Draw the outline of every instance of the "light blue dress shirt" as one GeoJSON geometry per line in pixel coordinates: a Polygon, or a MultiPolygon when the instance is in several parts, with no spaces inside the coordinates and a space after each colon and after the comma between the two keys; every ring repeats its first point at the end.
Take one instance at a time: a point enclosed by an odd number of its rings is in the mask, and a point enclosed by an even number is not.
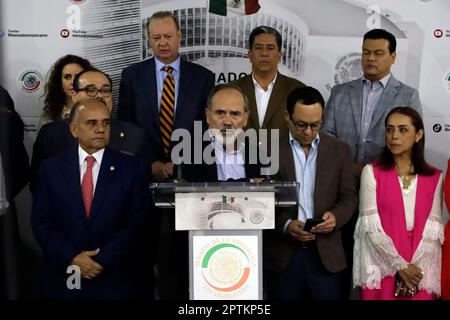
{"type": "Polygon", "coordinates": [[[231,178],[236,180],[241,179],[246,177],[245,170],[244,154],[245,146],[242,144],[237,150],[230,152],[226,152],[222,145],[214,141],[215,155],[216,164],[217,168],[218,180],[221,181],[226,181],[231,178]]]}
{"type": "Polygon", "coordinates": [[[320,138],[318,133],[317,137],[312,142],[310,151],[308,157],[299,143],[289,133],[290,143],[292,149],[295,167],[296,180],[299,184],[299,191],[298,198],[299,202],[298,209],[298,220],[305,222],[307,218],[314,218],[314,195],[315,187],[316,167],[316,163],[320,138]]]}
{"type": "Polygon", "coordinates": [[[379,100],[392,74],[390,73],[378,81],[371,82],[363,76],[362,80],[363,92],[363,101],[361,121],[360,134],[360,144],[365,147],[360,149],[358,156],[360,160],[364,159],[366,142],[371,142],[367,141],[370,128],[371,127],[373,114],[379,100]]]}
{"type": "MultiPolygon", "coordinates": [[[[167,65],[159,60],[155,56],[155,71],[157,83],[158,101],[158,111],[161,105],[161,100],[164,80],[168,73],[162,70],[167,65]]],[[[175,102],[174,111],[176,111],[178,98],[179,89],[180,69],[180,65],[181,61],[179,56],[176,60],[169,64],[174,70],[172,74],[175,82],[175,102]]]]}

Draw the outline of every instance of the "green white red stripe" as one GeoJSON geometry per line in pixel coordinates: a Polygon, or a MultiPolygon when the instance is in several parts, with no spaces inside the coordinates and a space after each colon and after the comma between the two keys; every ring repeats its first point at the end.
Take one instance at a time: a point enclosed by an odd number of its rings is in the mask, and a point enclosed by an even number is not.
{"type": "Polygon", "coordinates": [[[202,262],[202,274],[205,281],[211,288],[221,292],[232,292],[242,287],[248,280],[250,273],[250,260],[244,251],[238,246],[228,243],[223,243],[214,246],[205,253],[202,262]],[[231,259],[232,263],[227,264],[231,259]],[[233,267],[233,271],[229,269],[233,267]]]}
{"type": "Polygon", "coordinates": [[[260,9],[259,0],[236,0],[232,1],[222,0],[209,0],[209,12],[214,13],[218,15],[226,16],[231,14],[242,15],[248,15],[256,13],[260,9]]]}

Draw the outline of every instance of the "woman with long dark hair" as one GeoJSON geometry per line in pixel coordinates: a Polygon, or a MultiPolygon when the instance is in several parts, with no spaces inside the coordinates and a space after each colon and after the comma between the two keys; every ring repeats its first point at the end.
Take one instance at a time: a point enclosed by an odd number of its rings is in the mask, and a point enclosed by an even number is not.
{"type": "Polygon", "coordinates": [[[41,125],[49,122],[67,118],[73,105],[72,99],[73,89],[73,82],[75,75],[79,73],[83,70],[91,67],[90,61],[78,56],[69,54],[62,57],[55,62],[49,72],[48,80],[45,86],[45,96],[43,113],[40,120],[41,125]]]}
{"type": "Polygon", "coordinates": [[[360,211],[354,235],[355,241],[353,275],[354,286],[361,286],[361,300],[420,299],[434,299],[441,294],[441,247],[444,237],[441,213],[442,193],[442,179],[441,172],[426,162],[424,155],[425,137],[423,122],[418,112],[409,107],[397,107],[390,112],[385,121],[385,147],[381,155],[375,162],[364,167],[361,178],[360,199],[360,211]]]}

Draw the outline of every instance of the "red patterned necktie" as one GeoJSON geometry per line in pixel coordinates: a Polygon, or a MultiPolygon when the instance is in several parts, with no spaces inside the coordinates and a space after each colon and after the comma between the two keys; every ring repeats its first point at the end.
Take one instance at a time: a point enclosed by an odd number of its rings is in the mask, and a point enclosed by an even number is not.
{"type": "Polygon", "coordinates": [[[86,171],[83,177],[81,186],[83,199],[85,207],[86,212],[86,216],[89,218],[90,214],[93,196],[94,191],[93,182],[93,174],[92,170],[93,166],[96,161],[95,157],[91,155],[90,155],[86,157],[87,165],[86,171]]]}
{"type": "Polygon", "coordinates": [[[168,155],[171,140],[171,136],[173,131],[174,119],[175,91],[175,82],[173,76],[173,71],[174,69],[170,66],[165,66],[162,70],[168,73],[164,80],[161,100],[160,115],[160,128],[165,154],[168,155]]]}

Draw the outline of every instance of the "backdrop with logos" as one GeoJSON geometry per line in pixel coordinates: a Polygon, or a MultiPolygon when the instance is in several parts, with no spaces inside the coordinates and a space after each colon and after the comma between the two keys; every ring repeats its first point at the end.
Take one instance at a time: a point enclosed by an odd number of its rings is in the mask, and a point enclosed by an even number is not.
{"type": "Polygon", "coordinates": [[[264,24],[277,28],[283,36],[281,71],[319,89],[327,100],[332,86],[361,76],[360,64],[362,35],[371,28],[380,27],[391,31],[398,39],[397,59],[392,71],[398,79],[418,89],[422,101],[426,130],[428,159],[439,168],[444,168],[450,153],[450,61],[447,56],[450,51],[450,24],[448,17],[450,2],[446,0],[284,0],[222,0],[227,6],[223,16],[210,12],[209,0],[42,0],[2,0],[0,5],[0,83],[10,92],[25,123],[27,149],[31,151],[43,105],[42,97],[48,70],[57,59],[67,53],[78,54],[90,60],[93,64],[111,75],[114,83],[114,99],[116,107],[121,71],[124,67],[151,56],[152,52],[148,47],[145,26],[148,17],[157,10],[171,10],[179,17],[183,38],[180,51],[184,58],[206,66],[215,72],[217,82],[228,82],[251,71],[247,56],[249,31],[256,26],[264,24]],[[259,4],[259,10],[253,14],[245,9],[245,3],[259,4]]]}

